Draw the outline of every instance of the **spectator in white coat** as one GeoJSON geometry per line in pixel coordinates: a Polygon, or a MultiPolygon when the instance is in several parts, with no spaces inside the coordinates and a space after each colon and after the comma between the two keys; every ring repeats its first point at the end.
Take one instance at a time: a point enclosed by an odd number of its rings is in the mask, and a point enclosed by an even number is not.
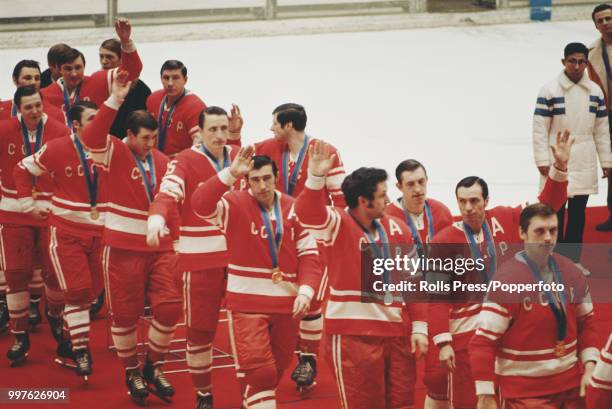
{"type": "Polygon", "coordinates": [[[598,193],[598,171],[597,160],[598,156],[605,175],[612,166],[612,158],[608,120],[608,113],[601,88],[585,74],[588,60],[588,48],[582,43],[570,43],[565,48],[562,62],[564,69],[555,79],[543,87],[538,96],[533,122],[533,146],[536,165],[541,175],[546,176],[553,158],[550,147],[554,142],[558,132],[569,129],[575,141],[568,166],[569,175],[567,215],[567,227],[563,230],[565,215],[565,205],[558,212],[559,221],[558,242],[575,244],[563,249],[566,256],[572,259],[586,275],[590,274],[580,263],[581,249],[578,243],[582,243],[585,220],[585,211],[589,195],[598,193]]]}

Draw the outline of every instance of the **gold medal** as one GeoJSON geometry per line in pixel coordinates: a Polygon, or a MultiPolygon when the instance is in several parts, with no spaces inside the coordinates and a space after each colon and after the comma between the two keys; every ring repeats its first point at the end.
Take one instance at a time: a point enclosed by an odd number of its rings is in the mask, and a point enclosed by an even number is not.
{"type": "Polygon", "coordinates": [[[272,276],[272,282],[275,284],[277,284],[283,281],[283,272],[277,267],[273,269],[272,276]]]}
{"type": "Polygon", "coordinates": [[[562,341],[557,341],[557,342],[554,349],[554,353],[557,358],[560,358],[564,356],[566,352],[565,346],[564,345],[562,341]]]}
{"type": "Polygon", "coordinates": [[[32,190],[32,195],[33,197],[36,196],[37,192],[36,188],[34,186],[32,190]]]}
{"type": "Polygon", "coordinates": [[[90,211],[90,216],[92,220],[98,220],[100,215],[100,214],[96,207],[92,207],[90,211]]]}

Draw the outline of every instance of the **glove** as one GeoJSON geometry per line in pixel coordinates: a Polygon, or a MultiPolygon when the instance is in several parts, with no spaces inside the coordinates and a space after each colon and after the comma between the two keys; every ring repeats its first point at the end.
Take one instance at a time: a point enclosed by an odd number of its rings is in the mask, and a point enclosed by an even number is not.
{"type": "Polygon", "coordinates": [[[169,234],[169,230],[166,225],[165,219],[160,215],[152,215],[148,217],[147,224],[147,236],[146,240],[148,246],[153,247],[158,247],[160,243],[160,239],[169,234]]]}

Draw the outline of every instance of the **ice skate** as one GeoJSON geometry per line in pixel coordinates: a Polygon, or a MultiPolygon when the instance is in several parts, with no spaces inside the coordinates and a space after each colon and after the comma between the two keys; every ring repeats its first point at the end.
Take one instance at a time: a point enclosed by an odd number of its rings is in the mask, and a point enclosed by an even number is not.
{"type": "Polygon", "coordinates": [[[88,382],[88,378],[92,373],[92,359],[89,351],[86,347],[75,351],[74,350],[75,371],[77,375],[82,376],[85,382],[88,382]]]}
{"type": "Polygon", "coordinates": [[[24,362],[25,362],[30,346],[29,337],[27,332],[15,334],[15,340],[13,344],[9,349],[6,355],[10,362],[10,366],[14,367],[24,362]]]}
{"type": "Polygon", "coordinates": [[[57,355],[54,362],[63,367],[71,369],[76,369],[75,358],[74,353],[72,350],[72,345],[69,340],[63,338],[63,335],[58,342],[58,345],[56,351],[57,355]]]}
{"type": "Polygon", "coordinates": [[[143,375],[149,386],[149,392],[150,392],[164,401],[169,403],[172,396],[174,395],[175,391],[171,384],[167,380],[162,370],[161,365],[154,365],[147,359],[143,371],[143,375]]]}
{"type": "Polygon", "coordinates": [[[204,393],[198,392],[196,395],[196,409],[213,409],[213,397],[211,393],[204,393]]]}
{"type": "Polygon", "coordinates": [[[297,389],[301,392],[304,392],[313,388],[316,384],[315,379],[317,374],[316,365],[316,357],[313,355],[298,354],[299,361],[296,367],[292,373],[291,378],[296,384],[297,389]]]}
{"type": "Polygon", "coordinates": [[[61,317],[54,317],[50,316],[47,307],[45,313],[47,320],[49,324],[50,330],[53,337],[59,345],[64,339],[63,336],[63,329],[62,327],[63,321],[61,317]]]}
{"type": "Polygon", "coordinates": [[[130,397],[137,405],[142,406],[146,406],[146,399],[149,394],[147,383],[140,372],[140,368],[126,370],[126,385],[128,389],[128,393],[130,397]]]}

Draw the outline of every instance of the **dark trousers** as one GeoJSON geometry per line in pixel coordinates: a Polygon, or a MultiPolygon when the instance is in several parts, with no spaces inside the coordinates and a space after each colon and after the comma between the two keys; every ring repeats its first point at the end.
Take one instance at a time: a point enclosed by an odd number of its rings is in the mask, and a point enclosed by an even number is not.
{"type": "Polygon", "coordinates": [[[612,175],[609,175],[607,179],[608,181],[608,185],[607,202],[607,206],[610,214],[610,218],[612,218],[612,175]]]}
{"type": "Polygon", "coordinates": [[[572,198],[568,198],[567,205],[567,225],[564,230],[565,212],[565,203],[557,213],[559,222],[558,237],[558,243],[569,243],[559,247],[559,252],[570,258],[576,263],[580,262],[581,250],[581,244],[583,240],[583,235],[585,224],[586,206],[588,201],[589,195],[578,195],[572,198]]]}

